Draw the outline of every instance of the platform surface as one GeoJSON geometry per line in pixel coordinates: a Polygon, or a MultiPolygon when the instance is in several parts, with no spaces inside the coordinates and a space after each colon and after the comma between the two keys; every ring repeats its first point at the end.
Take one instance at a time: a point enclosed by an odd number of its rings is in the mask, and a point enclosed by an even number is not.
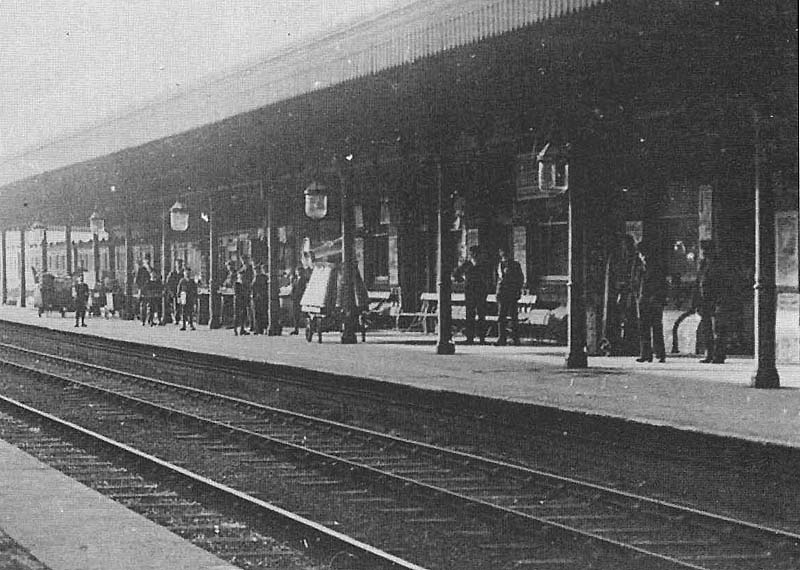
{"type": "Polygon", "coordinates": [[[38,317],[35,309],[1,306],[0,318],[61,330],[250,360],[284,364],[303,368],[403,384],[429,390],[448,391],[591,413],[746,439],[800,447],[800,364],[778,364],[781,388],[773,391],[749,387],[755,367],[754,359],[732,357],[724,364],[701,364],[696,356],[668,356],[666,363],[636,363],[632,357],[589,357],[589,368],[577,370],[565,368],[565,347],[531,345],[498,347],[490,345],[463,345],[456,336],[456,355],[437,355],[435,349],[436,336],[392,331],[368,332],[366,344],[342,345],[338,333],[323,334],[323,343],[307,342],[302,334],[291,337],[287,328],[281,336],[234,336],[233,330],[198,326],[197,331],[181,331],[174,325],[142,326],[140,322],[94,317],[87,320],[87,328],[73,328],[74,320],[54,314],[38,317]]]}
{"type": "Polygon", "coordinates": [[[50,570],[232,570],[236,568],[156,524],[48,466],[0,439],[0,529],[50,570]]]}

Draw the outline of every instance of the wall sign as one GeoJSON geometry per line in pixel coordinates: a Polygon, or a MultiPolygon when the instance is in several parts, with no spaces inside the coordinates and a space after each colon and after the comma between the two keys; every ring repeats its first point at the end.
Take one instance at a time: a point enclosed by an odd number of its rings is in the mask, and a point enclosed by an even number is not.
{"type": "Polygon", "coordinates": [[[799,280],[798,275],[799,268],[798,259],[798,211],[793,211],[776,212],[775,219],[776,243],[776,285],[783,287],[791,287],[797,289],[799,280]]]}

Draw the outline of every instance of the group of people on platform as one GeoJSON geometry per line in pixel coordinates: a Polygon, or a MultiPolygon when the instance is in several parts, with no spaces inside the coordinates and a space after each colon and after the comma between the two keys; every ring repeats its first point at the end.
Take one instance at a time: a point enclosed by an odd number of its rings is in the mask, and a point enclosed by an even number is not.
{"type": "Polygon", "coordinates": [[[134,284],[138,293],[138,314],[143,326],[165,325],[171,322],[181,326],[181,330],[187,330],[187,325],[191,330],[195,330],[194,315],[198,289],[196,281],[192,277],[191,269],[180,259],[175,260],[173,268],[167,276],[166,281],[163,281],[158,271],[152,267],[150,254],[145,254],[144,258],[135,275],[134,284]]]}
{"type": "MultiPolygon", "coordinates": [[[[464,283],[466,314],[465,332],[466,344],[473,344],[477,335],[480,344],[485,344],[486,331],[487,296],[490,289],[490,276],[488,268],[480,256],[479,246],[470,246],[468,259],[459,265],[453,273],[453,280],[464,283]]],[[[503,346],[508,343],[507,323],[510,323],[511,340],[515,346],[520,344],[518,313],[518,303],[521,297],[525,279],[521,266],[518,262],[510,258],[506,250],[498,250],[499,261],[496,268],[496,295],[498,307],[498,339],[494,345],[503,346]]]]}
{"type": "MultiPolygon", "coordinates": [[[[606,275],[607,297],[603,336],[615,347],[609,354],[630,354],[637,351],[637,362],[667,361],[663,330],[663,314],[669,289],[664,263],[658,256],[659,250],[646,240],[636,244],[631,236],[627,235],[621,240],[619,252],[608,252],[606,272],[614,264],[613,279],[606,275]]],[[[505,249],[498,250],[498,264],[492,269],[477,245],[468,249],[468,258],[453,271],[453,280],[464,284],[466,319],[464,331],[467,344],[486,343],[487,297],[494,281],[497,304],[498,338],[494,345],[503,346],[509,344],[520,345],[518,305],[525,283],[525,277],[519,263],[511,258],[505,249]]],[[[173,323],[195,331],[194,315],[198,289],[190,268],[177,258],[164,283],[147,253],[136,272],[134,283],[138,291],[138,314],[143,326],[173,323]]],[[[698,347],[705,347],[704,363],[724,363],[726,358],[727,320],[727,277],[723,265],[716,260],[711,241],[701,241],[697,277],[692,299],[692,309],[702,318],[697,331],[698,347]]],[[[243,254],[241,264],[229,260],[224,286],[232,291],[234,335],[265,334],[269,323],[269,285],[266,264],[253,264],[249,256],[243,254]]],[[[303,318],[301,301],[312,272],[312,258],[288,272],[291,303],[292,335],[298,334],[303,318]]],[[[76,278],[72,293],[75,309],[75,327],[84,326],[91,293],[81,271],[76,278]]]]}
{"type": "MultiPolygon", "coordinates": [[[[269,324],[269,291],[268,268],[266,264],[253,264],[249,255],[243,255],[241,266],[234,261],[227,262],[227,276],[222,286],[233,291],[233,330],[235,335],[241,336],[266,334],[269,324]]],[[[313,258],[311,261],[290,271],[288,275],[288,283],[291,290],[290,295],[292,303],[292,330],[289,335],[297,335],[303,319],[301,300],[312,271],[313,258]]]]}
{"type": "MultiPolygon", "coordinates": [[[[616,337],[624,349],[638,339],[639,353],[637,362],[667,361],[663,331],[663,314],[669,291],[669,285],[663,261],[658,255],[659,250],[652,242],[642,241],[635,245],[631,237],[627,236],[625,249],[637,251],[629,265],[629,279],[618,286],[616,302],[611,306],[616,313],[616,337]]],[[[727,356],[727,334],[726,327],[729,296],[726,291],[728,278],[723,264],[716,258],[711,241],[702,240],[699,245],[699,260],[697,278],[692,292],[690,312],[696,312],[701,320],[697,330],[697,349],[704,347],[706,354],[701,363],[724,363],[727,356]]]]}
{"type": "MultiPolygon", "coordinates": [[[[613,337],[614,354],[630,354],[638,351],[637,362],[666,362],[666,354],[663,330],[663,315],[669,288],[663,260],[658,258],[658,249],[646,241],[636,242],[627,234],[622,241],[622,254],[618,255],[617,279],[607,283],[611,289],[603,292],[610,297],[606,307],[604,336],[613,337]]],[[[692,301],[692,310],[697,312],[701,319],[698,329],[698,345],[707,348],[703,363],[724,363],[726,356],[726,277],[723,265],[716,261],[711,242],[703,240],[700,245],[698,274],[692,301]]],[[[466,316],[465,329],[466,344],[474,344],[476,337],[482,345],[486,342],[487,297],[492,280],[490,267],[482,258],[480,248],[472,245],[468,251],[468,258],[455,269],[452,276],[455,282],[464,282],[466,316]]],[[[506,250],[500,249],[498,253],[499,260],[495,269],[496,294],[498,309],[498,338],[495,346],[507,345],[509,332],[514,345],[520,345],[518,313],[518,304],[526,280],[519,263],[510,258],[506,250]]]]}

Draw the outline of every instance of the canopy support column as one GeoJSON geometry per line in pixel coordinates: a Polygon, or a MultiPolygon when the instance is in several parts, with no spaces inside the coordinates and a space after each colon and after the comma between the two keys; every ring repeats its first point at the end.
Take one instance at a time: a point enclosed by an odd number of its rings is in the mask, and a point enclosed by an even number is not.
{"type": "Polygon", "coordinates": [[[0,231],[0,301],[4,306],[8,301],[7,278],[7,249],[6,232],[4,229],[0,231]]]}
{"type": "Polygon", "coordinates": [[[584,269],[585,241],[584,236],[585,222],[582,213],[585,207],[581,202],[580,188],[584,177],[579,177],[576,183],[571,184],[568,190],[568,256],[569,260],[568,297],[568,354],[565,365],[569,368],[586,368],[588,364],[586,345],[587,337],[584,298],[584,269]]]}
{"type": "Polygon", "coordinates": [[[760,172],[762,145],[760,138],[760,129],[758,112],[754,110],[754,175],[755,197],[755,256],[754,305],[755,358],[757,368],[752,378],[751,385],[756,388],[778,388],[780,384],[778,372],[775,365],[776,357],[775,343],[776,339],[776,291],[775,228],[774,224],[775,212],[773,191],[769,180],[762,185],[760,172]]]}
{"type": "Polygon", "coordinates": [[[275,191],[271,185],[268,189],[267,204],[267,229],[269,273],[268,278],[269,299],[268,306],[268,336],[280,336],[282,332],[282,326],[280,320],[280,296],[279,263],[280,247],[275,212],[275,191]]]}
{"type": "Polygon", "coordinates": [[[71,276],[74,270],[73,261],[72,249],[71,226],[70,224],[66,224],[64,229],[65,233],[65,255],[66,269],[67,275],[71,276]]]}
{"type": "Polygon", "coordinates": [[[20,307],[26,307],[26,230],[21,228],[20,233],[19,273],[20,293],[18,305],[20,307]]]}
{"type": "Polygon", "coordinates": [[[452,322],[451,285],[448,242],[447,238],[449,222],[449,209],[445,190],[442,160],[440,156],[436,162],[438,212],[437,235],[437,275],[438,323],[438,339],[435,353],[442,355],[450,355],[455,353],[455,346],[452,340],[451,328],[452,322]]]}

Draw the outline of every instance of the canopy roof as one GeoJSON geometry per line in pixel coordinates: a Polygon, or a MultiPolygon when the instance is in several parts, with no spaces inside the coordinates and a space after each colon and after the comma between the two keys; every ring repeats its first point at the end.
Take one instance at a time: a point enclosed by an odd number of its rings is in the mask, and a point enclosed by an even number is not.
{"type": "MultiPolygon", "coordinates": [[[[72,135],[24,152],[15,158],[6,160],[3,170],[16,173],[16,178],[26,177],[190,130],[284,100],[409,63],[456,47],[465,45],[601,3],[606,0],[423,0],[367,21],[342,27],[318,39],[285,51],[256,64],[210,77],[204,85],[167,98],[157,99],[119,116],[101,122],[72,135]]],[[[0,178],[0,183],[13,180],[0,178]]]]}
{"type": "Polygon", "coordinates": [[[589,115],[599,129],[634,142],[618,152],[636,160],[645,155],[638,139],[663,146],[649,151],[651,156],[663,151],[696,153],[685,135],[714,137],[715,121],[726,120],[725,104],[762,95],[784,106],[796,132],[796,50],[780,48],[795,32],[797,5],[790,1],[731,3],[691,0],[494,0],[428,0],[340,32],[247,69],[216,78],[201,90],[189,92],[40,151],[42,160],[68,165],[1,187],[0,228],[20,227],[34,222],[85,224],[93,208],[110,207],[136,219],[153,219],[153,212],[187,194],[226,201],[229,192],[216,190],[255,180],[270,185],[257,193],[272,192],[274,184],[299,197],[302,189],[292,177],[310,166],[308,154],[340,144],[372,146],[396,159],[402,144],[424,148],[440,129],[484,138],[503,130],[515,137],[543,123],[574,122],[589,115]],[[650,133],[637,132],[636,121],[643,117],[662,125],[650,133]],[[431,110],[435,101],[444,102],[445,109],[431,110]],[[79,162],[81,153],[97,157],[79,162]],[[572,116],[579,107],[583,117],[572,116]]]}

